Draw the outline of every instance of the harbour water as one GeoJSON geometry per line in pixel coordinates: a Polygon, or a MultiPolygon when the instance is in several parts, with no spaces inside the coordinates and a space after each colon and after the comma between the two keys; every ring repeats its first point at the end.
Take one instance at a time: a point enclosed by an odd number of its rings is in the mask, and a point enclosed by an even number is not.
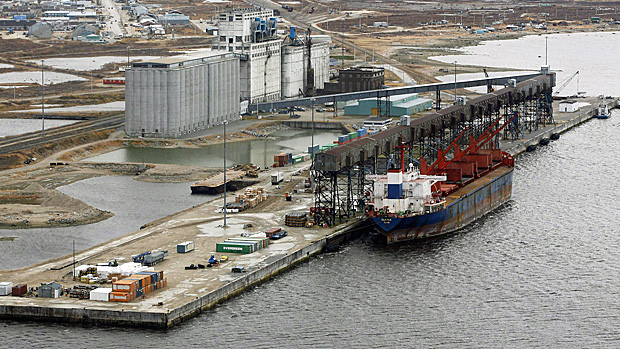
{"type": "MultiPolygon", "coordinates": [[[[100,162],[138,162],[172,164],[208,167],[222,167],[224,151],[222,143],[199,148],[184,148],[162,149],[128,147],[90,158],[85,161],[100,162]]],[[[236,164],[251,163],[263,167],[273,165],[274,155],[283,152],[291,152],[295,155],[306,151],[311,142],[311,130],[291,129],[277,132],[277,136],[249,141],[227,142],[227,160],[229,164],[236,164]]],[[[342,133],[335,131],[315,130],[314,143],[322,145],[331,144],[342,133]]]]}
{"type": "MultiPolygon", "coordinates": [[[[38,119],[0,119],[0,138],[3,137],[15,135],[41,130],[42,126],[42,120],[38,119]]],[[[79,120],[69,120],[45,119],[45,126],[46,129],[67,125],[77,122],[79,120]]]]}
{"type": "MultiPolygon", "coordinates": [[[[355,241],[338,253],[320,256],[201,315],[167,331],[88,327],[70,325],[0,322],[0,342],[10,347],[45,345],[55,347],[108,347],[113,343],[129,343],[139,339],[141,346],[174,347],[268,348],[325,347],[343,348],[376,347],[492,347],[549,348],[617,347],[620,342],[620,293],[618,289],[620,242],[617,170],[620,166],[620,111],[614,110],[610,119],[590,121],[569,131],[550,145],[517,157],[512,198],[510,202],[472,225],[452,235],[426,241],[385,246],[375,244],[368,238],[355,241]]],[[[596,61],[596,56],[581,50],[573,55],[589,56],[593,65],[603,72],[604,64],[596,61]]],[[[609,95],[620,85],[616,76],[610,85],[609,95]]],[[[609,43],[599,40],[598,48],[609,43]]]]}

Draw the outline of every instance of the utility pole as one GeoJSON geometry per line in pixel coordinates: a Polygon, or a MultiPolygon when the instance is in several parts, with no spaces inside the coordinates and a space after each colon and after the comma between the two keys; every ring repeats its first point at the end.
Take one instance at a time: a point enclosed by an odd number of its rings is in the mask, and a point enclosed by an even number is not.
{"type": "Polygon", "coordinates": [[[76,263],[75,258],[75,241],[73,238],[73,244],[72,242],[73,248],[73,279],[74,281],[76,277],[75,274],[75,267],[76,263]]]}
{"type": "Polygon", "coordinates": [[[344,33],[345,19],[346,18],[342,17],[342,38],[341,51],[342,55],[341,64],[341,68],[344,69],[344,54],[345,50],[344,45],[344,33]]]}
{"type": "Polygon", "coordinates": [[[92,69],[90,73],[91,77],[91,94],[93,91],[93,73],[92,69]]]}
{"type": "Polygon", "coordinates": [[[455,105],[457,101],[457,61],[454,61],[454,95],[455,105]]]}
{"type": "Polygon", "coordinates": [[[42,101],[41,107],[42,113],[42,138],[44,135],[45,130],[45,126],[44,101],[44,60],[41,60],[41,73],[42,79],[41,83],[42,101]]]}
{"type": "Polygon", "coordinates": [[[130,46],[127,46],[127,63],[126,70],[129,69],[130,65],[130,53],[129,55],[130,46]]]}
{"type": "Polygon", "coordinates": [[[548,63],[548,37],[545,37],[545,64],[547,67],[548,63]]]}

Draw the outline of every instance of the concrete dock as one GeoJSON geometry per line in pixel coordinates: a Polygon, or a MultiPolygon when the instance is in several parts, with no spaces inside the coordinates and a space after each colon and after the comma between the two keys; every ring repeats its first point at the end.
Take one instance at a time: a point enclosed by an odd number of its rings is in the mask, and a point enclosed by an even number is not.
{"type": "MultiPolygon", "coordinates": [[[[304,171],[310,164],[303,163],[280,169],[286,175],[280,189],[269,184],[269,172],[261,175],[261,185],[268,191],[269,199],[249,210],[228,216],[228,228],[222,227],[222,216],[216,211],[224,204],[221,196],[202,204],[148,224],[140,230],[81,252],[75,255],[79,265],[117,260],[121,263],[129,261],[131,255],[154,250],[170,250],[170,255],[154,268],[163,271],[168,279],[168,287],[152,292],[145,297],[128,303],[102,302],[63,297],[55,299],[28,297],[0,297],[0,319],[61,322],[159,328],[169,328],[214,306],[254,286],[319,253],[329,244],[338,244],[351,238],[364,229],[355,229],[362,221],[361,217],[332,228],[293,228],[284,226],[284,216],[288,211],[305,210],[312,204],[312,194],[303,191],[304,171]],[[183,269],[189,264],[204,263],[215,253],[215,244],[243,232],[261,232],[273,227],[283,227],[289,232],[289,236],[273,242],[269,247],[247,255],[227,254],[230,260],[213,268],[190,270],[183,269]],[[196,251],[184,254],[174,253],[176,244],[188,240],[196,241],[196,251]],[[231,274],[231,266],[242,265],[249,271],[241,274],[231,274]],[[293,193],[293,201],[285,201],[284,192],[293,193]]],[[[561,133],[592,118],[599,103],[608,103],[611,108],[618,106],[618,100],[591,98],[583,101],[591,104],[573,113],[555,113],[555,124],[542,127],[522,140],[502,142],[502,148],[514,155],[524,152],[529,145],[539,144],[542,138],[548,138],[554,133],[561,133]]],[[[56,281],[66,286],[79,284],[71,279],[73,255],[60,258],[17,270],[0,271],[0,280],[37,286],[42,282],[56,281]]]]}

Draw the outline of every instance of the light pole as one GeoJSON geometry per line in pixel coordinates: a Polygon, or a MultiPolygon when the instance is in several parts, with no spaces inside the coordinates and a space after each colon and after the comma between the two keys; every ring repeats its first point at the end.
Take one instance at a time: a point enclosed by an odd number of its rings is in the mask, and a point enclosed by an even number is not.
{"type": "Polygon", "coordinates": [[[224,169],[224,209],[224,219],[223,228],[227,228],[227,185],[226,181],[227,177],[226,174],[227,170],[226,165],[226,129],[227,121],[226,119],[223,123],[224,127],[224,159],[223,163],[224,169]]]}
{"type": "Polygon", "coordinates": [[[41,73],[42,79],[41,83],[42,99],[41,109],[42,111],[42,137],[44,136],[45,126],[45,122],[44,124],[45,119],[44,108],[44,60],[41,60],[41,73]]]}
{"type": "Polygon", "coordinates": [[[129,55],[130,46],[127,46],[127,64],[126,69],[128,69],[130,65],[130,53],[129,55]]]}
{"type": "Polygon", "coordinates": [[[314,157],[314,114],[314,103],[316,99],[317,98],[311,98],[311,112],[312,124],[311,143],[311,147],[312,151],[311,155],[313,159],[314,157]]]}
{"type": "Polygon", "coordinates": [[[344,57],[345,49],[344,45],[345,27],[345,19],[346,18],[342,17],[342,41],[341,46],[342,44],[341,51],[342,56],[341,59],[341,68],[344,69],[344,57]]]}
{"type": "Polygon", "coordinates": [[[457,61],[454,61],[454,97],[455,103],[454,101],[455,105],[457,101],[457,61]]]}

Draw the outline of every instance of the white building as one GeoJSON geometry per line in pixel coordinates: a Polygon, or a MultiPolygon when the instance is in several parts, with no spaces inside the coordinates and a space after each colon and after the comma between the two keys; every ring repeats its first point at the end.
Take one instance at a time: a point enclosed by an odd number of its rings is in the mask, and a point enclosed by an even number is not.
{"type": "Polygon", "coordinates": [[[126,73],[126,133],[131,136],[174,138],[202,129],[221,124],[225,120],[238,120],[240,107],[240,79],[239,58],[232,53],[212,51],[189,56],[178,56],[161,58],[143,62],[133,63],[131,68],[126,73]]]}
{"type": "Polygon", "coordinates": [[[566,100],[559,103],[559,111],[562,112],[570,112],[568,113],[574,112],[578,110],[580,106],[579,102],[575,100],[566,100]]]}
{"type": "Polygon", "coordinates": [[[276,31],[277,21],[272,11],[259,8],[246,8],[242,9],[235,9],[219,14],[219,42],[213,45],[213,49],[229,51],[239,55],[241,63],[241,98],[250,101],[250,103],[267,102],[281,99],[281,41],[278,37],[276,31]]]}

